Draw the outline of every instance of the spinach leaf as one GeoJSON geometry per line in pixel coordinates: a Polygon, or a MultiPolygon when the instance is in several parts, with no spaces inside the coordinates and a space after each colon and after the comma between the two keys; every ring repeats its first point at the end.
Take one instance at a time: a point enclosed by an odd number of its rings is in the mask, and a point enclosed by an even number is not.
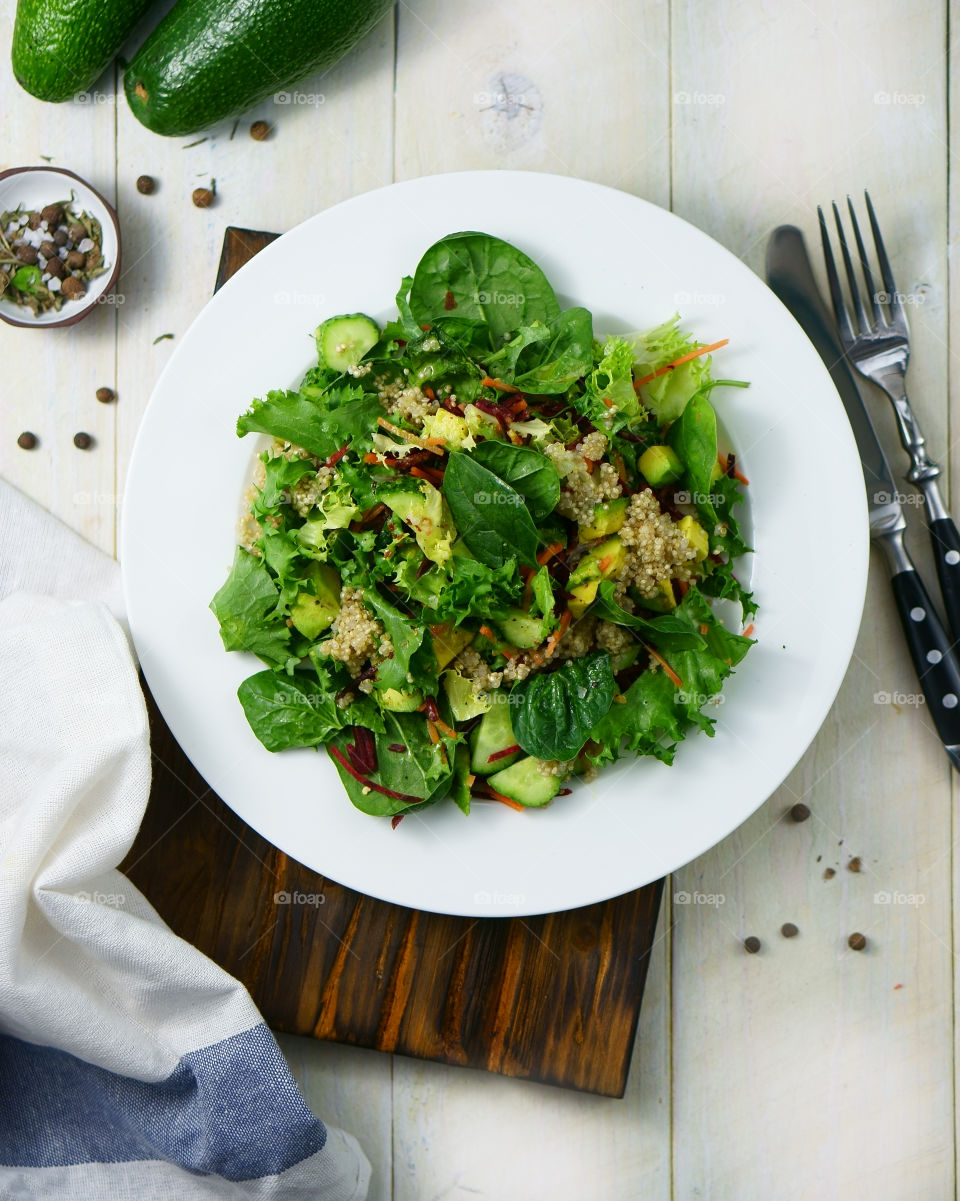
{"type": "MultiPolygon", "coordinates": [[[[252,730],[267,749],[274,752],[293,747],[316,746],[328,740],[332,734],[347,725],[360,724],[357,720],[359,714],[337,706],[334,692],[322,689],[317,681],[298,673],[288,676],[267,670],[249,677],[240,684],[238,696],[252,730]]],[[[375,710],[377,706],[368,701],[369,706],[375,710]]]]}
{"type": "Polygon", "coordinates": [[[478,560],[493,568],[500,568],[511,558],[517,558],[521,564],[535,566],[538,543],[537,530],[521,494],[498,476],[463,452],[451,452],[443,478],[443,490],[459,533],[478,560]]]}
{"type": "Polygon", "coordinates": [[[551,460],[535,449],[490,439],[479,442],[472,452],[471,457],[522,495],[526,502],[534,522],[539,523],[551,513],[558,503],[560,491],[560,477],[551,460]]]}
{"type": "Polygon", "coordinates": [[[555,671],[530,677],[512,690],[511,701],[517,692],[520,699],[513,712],[513,729],[519,745],[526,753],[548,760],[569,760],[576,756],[589,736],[591,728],[599,722],[611,707],[616,687],[609,655],[606,651],[599,651],[580,659],[567,661],[555,671]]]}
{"type": "Polygon", "coordinates": [[[416,323],[432,325],[449,319],[449,328],[457,330],[460,339],[469,338],[468,348],[485,346],[486,350],[499,350],[508,335],[535,321],[549,322],[559,316],[560,308],[553,290],[540,268],[523,252],[506,242],[486,234],[468,231],[449,235],[428,248],[417,266],[410,292],[410,311],[416,323]]]}
{"type": "MultiPolygon", "coordinates": [[[[422,714],[406,714],[384,711],[384,732],[375,734],[377,770],[366,777],[366,785],[350,774],[336,758],[332,756],[351,801],[359,810],[372,815],[387,816],[422,807],[423,803],[438,800],[448,792],[452,778],[456,742],[442,735],[438,743],[431,742],[422,714]],[[393,798],[372,787],[377,785],[402,795],[393,798]],[[391,751],[390,745],[405,747],[403,752],[391,751]]],[[[331,743],[344,755],[353,734],[345,729],[334,736],[331,743]]]]}
{"type": "Polygon", "coordinates": [[[718,452],[716,414],[705,394],[696,393],[687,403],[678,419],[671,425],[667,440],[685,465],[684,482],[691,495],[691,500],[712,528],[718,520],[710,493],[712,472],[717,462],[718,452]]]}
{"type": "Polygon", "coordinates": [[[281,438],[305,449],[319,458],[327,458],[346,443],[354,447],[365,446],[376,425],[376,418],[382,414],[382,407],[376,393],[365,393],[358,387],[350,385],[340,388],[334,387],[322,392],[318,398],[301,391],[269,391],[265,399],[255,399],[249,410],[237,420],[237,434],[241,437],[250,432],[264,433],[281,438]]]}
{"type": "Polygon", "coordinates": [[[614,583],[605,579],[599,585],[597,598],[589,611],[599,618],[636,631],[640,634],[643,639],[665,649],[669,648],[684,649],[698,649],[705,646],[705,639],[686,621],[669,614],[649,619],[625,610],[614,599],[614,583]]]}
{"type": "Polygon", "coordinates": [[[593,365],[593,334],[591,313],[582,307],[564,310],[555,322],[551,323],[549,340],[541,347],[526,349],[519,357],[516,373],[504,382],[512,382],[520,391],[541,394],[563,394],[578,380],[590,373],[593,365]]]}
{"type": "Polygon", "coordinates": [[[290,631],[278,610],[281,600],[278,589],[262,560],[237,546],[231,573],[209,605],[219,621],[221,638],[226,650],[240,650],[252,652],[271,665],[286,667],[290,654],[290,631]]]}

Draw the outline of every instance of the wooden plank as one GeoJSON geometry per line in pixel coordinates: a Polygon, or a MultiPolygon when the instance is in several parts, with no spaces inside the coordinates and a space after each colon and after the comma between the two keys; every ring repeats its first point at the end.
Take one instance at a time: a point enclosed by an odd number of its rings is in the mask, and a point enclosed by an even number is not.
{"type": "MultiPolygon", "coordinates": [[[[510,4],[500,0],[474,9],[428,1],[399,8],[395,171],[398,179],[454,170],[510,167],[581,176],[626,189],[661,204],[669,204],[668,6],[620,1],[586,9],[567,0],[551,5],[546,22],[543,8],[525,0],[510,4]]],[[[504,1079],[397,1059],[394,1068],[395,1192],[396,1201],[417,1201],[424,1197],[481,1195],[529,1199],[582,1196],[666,1198],[670,1192],[669,985],[664,941],[655,945],[628,1090],[620,1103],[581,1098],[504,1079]]]]}
{"type": "MultiPolygon", "coordinates": [[[[96,402],[95,391],[102,386],[115,387],[116,304],[103,303],[74,327],[45,330],[16,328],[0,322],[0,359],[3,363],[3,403],[0,407],[0,474],[104,550],[113,553],[116,504],[115,464],[115,408],[96,402]],[[34,451],[19,450],[15,440],[26,429],[36,434],[40,443],[34,451]],[[73,435],[83,430],[96,440],[89,450],[74,447],[73,435]]],[[[114,124],[115,88],[112,68],[83,99],[57,105],[39,102],[24,92],[14,80],[8,52],[0,60],[0,171],[15,166],[50,166],[73,170],[113,203],[115,196],[114,124]]],[[[14,11],[12,4],[0,12],[0,45],[10,46],[14,11]]]]}
{"type": "MultiPolygon", "coordinates": [[[[865,622],[844,687],[817,741],[782,789],[735,835],[675,876],[677,892],[723,895],[724,903],[674,905],[674,1185],[676,1197],[831,1196],[868,1192],[874,1198],[954,1195],[951,1042],[951,920],[949,775],[946,760],[914,699],[917,689],[879,560],[873,563],[865,622]],[[801,797],[814,815],[800,826],[783,815],[801,797]],[[763,941],[759,954],[746,955],[739,940],[752,933],[763,941]],[[854,930],[867,935],[867,949],[857,954],[845,941],[854,930]],[[899,694],[903,704],[874,703],[875,694],[899,694]],[[788,920],[801,931],[789,941],[778,930],[788,920]],[[851,855],[863,862],[859,874],[846,868],[851,855]]],[[[871,188],[901,287],[912,296],[912,392],[934,454],[946,452],[945,271],[946,131],[942,4],[878,2],[866,27],[862,12],[821,2],[781,8],[772,22],[743,0],[727,0],[711,8],[675,9],[672,34],[675,106],[674,206],[761,271],[767,232],[791,220],[804,229],[817,260],[815,205],[871,188]]],[[[869,397],[898,475],[905,466],[884,407],[869,397]]],[[[912,544],[929,563],[917,507],[908,504],[912,544]]],[[[815,600],[829,621],[829,596],[844,580],[823,581],[815,600]]],[[[785,377],[784,403],[802,403],[785,377]]]]}

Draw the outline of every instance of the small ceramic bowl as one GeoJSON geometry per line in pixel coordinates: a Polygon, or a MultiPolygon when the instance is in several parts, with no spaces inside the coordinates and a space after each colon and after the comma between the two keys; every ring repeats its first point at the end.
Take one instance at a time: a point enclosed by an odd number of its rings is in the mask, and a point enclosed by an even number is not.
{"type": "Polygon", "coordinates": [[[0,318],[11,325],[26,327],[52,328],[73,325],[91,312],[113,289],[119,276],[121,255],[119,222],[115,210],[96,190],[74,173],[63,169],[43,166],[13,168],[0,173],[0,213],[21,207],[28,209],[40,209],[49,204],[70,199],[71,193],[76,206],[99,221],[103,232],[102,254],[107,270],[88,283],[86,294],[76,300],[65,300],[60,310],[35,315],[28,309],[5,298],[0,298],[0,318]]]}

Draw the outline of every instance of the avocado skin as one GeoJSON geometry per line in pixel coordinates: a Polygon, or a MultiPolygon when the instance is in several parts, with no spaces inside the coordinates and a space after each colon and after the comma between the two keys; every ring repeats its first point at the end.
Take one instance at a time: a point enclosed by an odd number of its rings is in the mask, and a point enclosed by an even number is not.
{"type": "Polygon", "coordinates": [[[153,0],[19,0],[15,17],[11,53],[13,71],[18,83],[35,98],[50,102],[64,102],[87,90],[102,74],[153,0]]]}
{"type": "Polygon", "coordinates": [[[132,112],[150,131],[167,136],[188,135],[238,115],[314,72],[328,68],[347,53],[392,7],[392,0],[179,0],[135,54],[125,74],[124,87],[132,112]]]}

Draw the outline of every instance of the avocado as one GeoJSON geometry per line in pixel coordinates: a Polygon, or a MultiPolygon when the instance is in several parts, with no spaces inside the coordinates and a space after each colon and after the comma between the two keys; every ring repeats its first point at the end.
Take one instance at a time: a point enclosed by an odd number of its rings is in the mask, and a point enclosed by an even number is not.
{"type": "Polygon", "coordinates": [[[684,472],[684,464],[671,446],[661,444],[650,447],[641,454],[637,463],[639,470],[652,487],[658,488],[678,480],[684,472]]]}
{"type": "Polygon", "coordinates": [[[535,617],[522,609],[513,609],[506,617],[496,620],[496,624],[506,640],[513,646],[522,649],[527,649],[538,646],[545,640],[550,630],[555,624],[553,617],[535,617]]]}
{"type": "Polygon", "coordinates": [[[467,646],[472,642],[475,636],[474,632],[455,626],[450,623],[443,623],[429,626],[430,630],[435,658],[439,669],[443,669],[467,646]]]}
{"type": "Polygon", "coordinates": [[[492,704],[472,733],[470,738],[471,752],[471,769],[475,774],[484,775],[496,772],[514,762],[521,754],[519,748],[511,754],[497,758],[491,763],[489,758],[517,744],[511,722],[509,698],[501,693],[494,693],[491,698],[492,704]]]}
{"type": "Polygon", "coordinates": [[[338,573],[332,566],[313,561],[308,564],[306,579],[313,586],[300,589],[290,607],[290,618],[294,627],[305,637],[312,640],[316,638],[331,625],[340,608],[341,579],[338,573]]]}
{"type": "MultiPolygon", "coordinates": [[[[394,6],[390,0],[232,0],[179,0],[138,50],[126,71],[124,85],[129,105],[137,119],[153,132],[169,136],[188,135],[234,117],[271,96],[289,102],[288,88],[313,72],[325,71],[346,54],[394,6]]],[[[78,39],[87,37],[86,25],[71,8],[69,18],[65,17],[63,4],[50,0],[49,7],[59,9],[60,20],[78,39]]],[[[88,0],[92,11],[107,0],[88,0]]],[[[120,0],[110,0],[109,8],[120,10],[120,0]]]]}
{"type": "Polygon", "coordinates": [[[671,580],[658,580],[658,592],[652,597],[640,596],[634,593],[640,605],[655,612],[662,613],[669,612],[678,607],[671,580]]]}
{"type": "Polygon", "coordinates": [[[620,497],[595,506],[593,515],[589,522],[579,527],[579,540],[583,542],[609,537],[622,527],[626,518],[629,501],[629,497],[620,497]]]}
{"type": "Polygon", "coordinates": [[[381,707],[390,711],[404,713],[416,711],[423,702],[423,693],[419,691],[404,691],[388,687],[381,690],[375,688],[375,695],[381,707]]]}
{"type": "Polygon", "coordinates": [[[377,499],[383,502],[414,531],[417,542],[426,557],[436,563],[443,563],[450,557],[453,540],[456,536],[456,529],[446,501],[438,489],[427,481],[420,481],[417,490],[382,487],[377,490],[377,499]]]}
{"type": "Polygon", "coordinates": [[[467,721],[488,711],[491,707],[490,695],[482,691],[474,680],[469,679],[454,670],[446,670],[442,676],[442,683],[455,721],[467,721]]]}
{"type": "Polygon", "coordinates": [[[641,649],[641,644],[635,641],[633,644],[620,651],[611,654],[611,665],[612,669],[615,674],[624,670],[634,664],[639,656],[641,649]]]}
{"type": "Polygon", "coordinates": [[[88,90],[101,76],[153,0],[73,0],[67,5],[61,0],[19,0],[14,23],[11,54],[14,74],[19,84],[35,98],[52,102],[66,101],[88,90]]]}
{"type": "Polygon", "coordinates": [[[574,619],[579,618],[596,598],[599,585],[602,579],[616,578],[622,568],[626,557],[626,551],[618,535],[614,535],[592,548],[585,554],[570,577],[567,586],[572,598],[568,606],[574,619]]]}
{"type": "Polygon", "coordinates": [[[561,786],[561,779],[542,770],[542,761],[532,756],[527,756],[490,776],[488,782],[492,789],[527,807],[541,807],[549,803],[559,791],[561,786]]]}
{"type": "Polygon", "coordinates": [[[677,525],[696,555],[695,561],[699,562],[706,558],[709,552],[709,536],[701,524],[693,516],[684,516],[677,525]]]}

